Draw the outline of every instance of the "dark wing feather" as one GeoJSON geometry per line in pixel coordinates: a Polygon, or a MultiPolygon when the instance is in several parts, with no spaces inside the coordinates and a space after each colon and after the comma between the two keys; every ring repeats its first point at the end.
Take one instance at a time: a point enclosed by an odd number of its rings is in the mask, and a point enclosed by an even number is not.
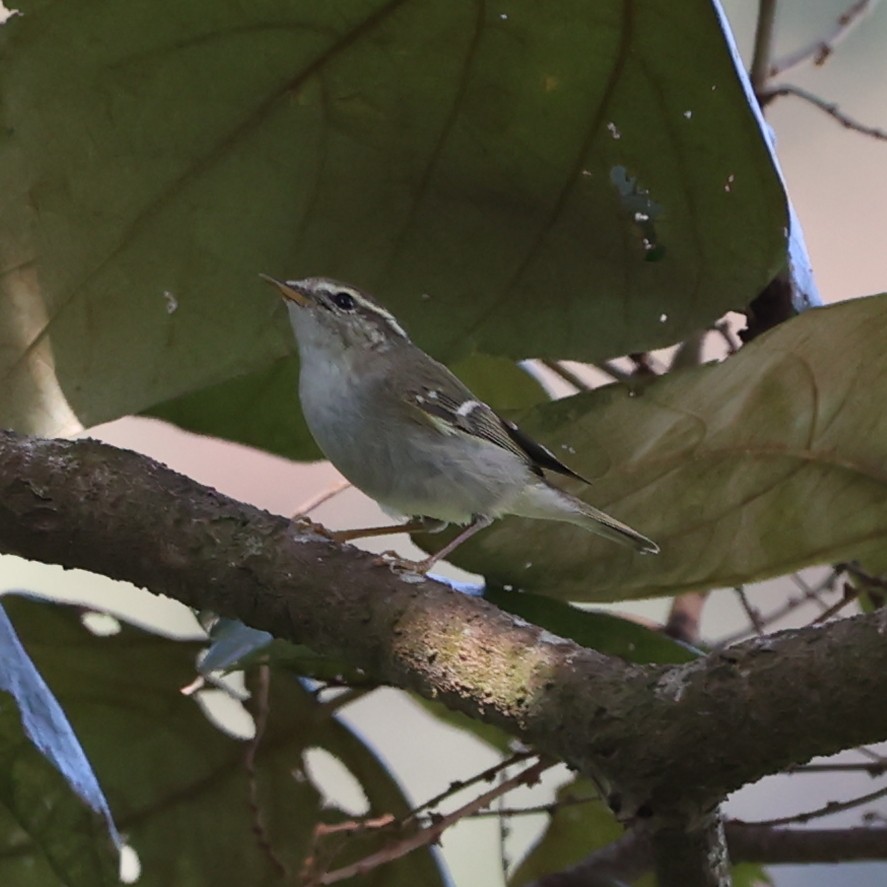
{"type": "Polygon", "coordinates": [[[591,482],[564,464],[548,449],[531,438],[515,424],[500,417],[500,421],[511,438],[526,454],[535,465],[542,469],[553,471],[584,482],[590,485],[591,482]]]}
{"type": "Polygon", "coordinates": [[[512,422],[501,417],[486,404],[479,400],[448,370],[439,363],[433,378],[422,378],[427,365],[424,361],[416,368],[415,381],[406,393],[406,398],[427,420],[431,420],[444,433],[460,432],[484,439],[521,457],[541,477],[543,468],[588,483],[589,481],[565,465],[548,449],[531,438],[512,422]]]}

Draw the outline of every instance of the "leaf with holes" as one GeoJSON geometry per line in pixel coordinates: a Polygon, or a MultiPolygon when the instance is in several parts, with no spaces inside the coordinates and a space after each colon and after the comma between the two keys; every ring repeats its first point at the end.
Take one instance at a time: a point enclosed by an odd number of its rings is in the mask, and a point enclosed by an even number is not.
{"type": "Polygon", "coordinates": [[[58,0],[17,0],[20,11],[0,28],[0,102],[3,136],[0,145],[0,422],[20,430],[53,435],[137,411],[268,369],[294,347],[280,307],[256,275],[331,275],[366,286],[390,305],[421,345],[448,362],[470,353],[590,359],[672,343],[751,299],[786,261],[786,210],[783,189],[711,0],[510,2],[505,6],[432,0],[308,0],[299,4],[160,0],[149,5],[98,0],[85,7],[58,0]]]}

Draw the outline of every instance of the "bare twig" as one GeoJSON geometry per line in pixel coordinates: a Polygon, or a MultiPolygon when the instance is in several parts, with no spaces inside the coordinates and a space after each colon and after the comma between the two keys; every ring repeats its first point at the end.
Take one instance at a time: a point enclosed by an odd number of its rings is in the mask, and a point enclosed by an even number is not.
{"type": "MultiPolygon", "coordinates": [[[[816,603],[824,613],[829,607],[820,597],[821,594],[832,589],[837,578],[837,572],[831,571],[823,581],[814,588],[807,584],[798,573],[791,574],[789,578],[800,588],[803,593],[801,597],[793,596],[789,597],[784,604],[766,615],[762,615],[753,607],[759,626],[755,627],[758,634],[807,603],[816,603]]],[[[720,649],[748,635],[748,631],[744,629],[719,638],[716,648],[720,649]]],[[[743,604],[744,589],[735,588],[740,597],[740,601],[746,609],[751,605],[746,599],[743,604]]]]}
{"type": "Polygon", "coordinates": [[[420,847],[435,843],[446,829],[467,816],[488,805],[502,795],[521,785],[532,785],[546,769],[553,766],[553,762],[539,759],[536,763],[469,802],[451,813],[436,819],[431,825],[347,866],[325,873],[312,882],[318,885],[329,885],[371,871],[383,864],[402,857],[420,847]]]}
{"type": "Polygon", "coordinates": [[[319,838],[336,834],[343,834],[348,835],[388,828],[398,823],[396,819],[390,812],[377,817],[354,820],[330,824],[319,822],[314,827],[315,837],[319,838]]]}
{"type": "Polygon", "coordinates": [[[648,352],[633,352],[628,355],[634,366],[634,370],[631,375],[631,378],[650,376],[655,376],[659,374],[653,356],[648,352]]]}
{"type": "MultiPolygon", "coordinates": [[[[506,842],[511,832],[511,825],[509,819],[499,814],[496,820],[498,844],[500,866],[503,882],[507,881],[507,876],[510,866],[510,861],[506,845],[506,842]]],[[[503,797],[501,796],[496,799],[496,812],[501,813],[503,805],[503,797]]],[[[504,775],[504,770],[500,777],[500,782],[504,775]]]]}
{"type": "Polygon", "coordinates": [[[704,606],[708,596],[707,592],[690,592],[674,597],[664,630],[665,635],[690,644],[698,643],[700,635],[700,622],[704,606]]]}
{"type": "Polygon", "coordinates": [[[560,378],[579,391],[585,391],[590,390],[594,387],[565,365],[563,361],[547,359],[540,359],[541,364],[553,372],[560,378]]]}
{"type": "Polygon", "coordinates": [[[828,604],[820,597],[823,593],[833,590],[836,574],[834,570],[827,577],[827,578],[814,587],[807,583],[803,577],[797,572],[790,574],[789,578],[804,594],[804,601],[814,603],[819,606],[823,612],[828,608],[828,604]]]}
{"type": "Polygon", "coordinates": [[[864,772],[874,777],[880,776],[887,772],[887,761],[881,760],[868,763],[837,763],[807,764],[789,768],[784,772],[789,773],[853,772],[864,772]]]}
{"type": "Polygon", "coordinates": [[[485,770],[467,779],[451,783],[446,790],[415,808],[404,818],[404,823],[408,823],[417,819],[422,811],[432,809],[451,796],[481,782],[491,782],[501,773],[508,768],[536,756],[533,751],[522,751],[515,753],[485,770]]]}
{"type": "Polygon", "coordinates": [[[887,758],[867,746],[860,746],[854,750],[867,757],[872,761],[880,763],[887,764],[887,758]]]}
{"type": "Polygon", "coordinates": [[[579,797],[567,797],[545,804],[520,808],[512,808],[500,806],[493,810],[475,812],[470,818],[479,819],[497,817],[516,817],[532,815],[554,815],[560,810],[568,807],[577,806],[600,800],[600,795],[579,797]]]}
{"type": "Polygon", "coordinates": [[[256,671],[258,685],[254,694],[251,707],[255,725],[255,734],[247,746],[244,763],[248,779],[248,803],[252,818],[252,830],[260,849],[264,852],[275,869],[287,880],[290,876],[289,869],[274,850],[264,819],[262,807],[258,794],[255,760],[266,728],[269,709],[270,668],[266,665],[260,665],[256,671]]]}
{"type": "Polygon", "coordinates": [[[776,0],[759,0],[758,13],[755,35],[753,57],[750,70],[750,80],[754,91],[759,100],[769,78],[771,62],[773,37],[777,4],[776,0]]]}
{"type": "Polygon", "coordinates": [[[826,621],[839,612],[845,607],[854,602],[859,598],[860,591],[849,583],[844,583],[842,598],[817,616],[811,622],[811,624],[818,624],[826,621]]]}
{"type": "Polygon", "coordinates": [[[750,622],[756,634],[763,634],[765,625],[764,621],[759,610],[755,607],[753,607],[748,599],[744,586],[735,586],[734,589],[739,599],[740,603],[750,622]]]}
{"type": "Polygon", "coordinates": [[[726,344],[728,355],[736,354],[739,350],[742,344],[733,333],[727,321],[718,321],[712,328],[713,331],[719,334],[726,344]]]}
{"type": "Polygon", "coordinates": [[[857,0],[837,18],[829,32],[806,46],[776,60],[770,65],[768,73],[770,78],[783,75],[788,71],[809,61],[818,66],[823,65],[833,54],[838,44],[844,40],[876,5],[877,0],[857,0]]]}
{"type": "Polygon", "coordinates": [[[609,375],[614,379],[618,381],[629,381],[632,377],[633,373],[623,370],[612,361],[605,360],[597,363],[593,364],[595,368],[609,375]]]}
{"type": "Polygon", "coordinates": [[[836,572],[845,572],[865,585],[871,587],[887,591],[887,580],[880,576],[876,576],[865,571],[856,564],[848,563],[840,563],[835,566],[836,572]]]}
{"type": "Polygon", "coordinates": [[[300,505],[295,511],[292,516],[293,520],[308,514],[315,509],[351,486],[350,482],[342,478],[326,489],[311,497],[300,505]]]}
{"type": "Polygon", "coordinates": [[[887,795],[887,785],[875,791],[844,802],[831,801],[820,808],[784,817],[750,823],[737,820],[738,824],[762,827],[771,827],[797,823],[802,824],[814,819],[853,809],[887,795]]]}
{"type": "Polygon", "coordinates": [[[766,90],[761,97],[762,105],[779,97],[794,96],[811,104],[827,114],[844,127],[851,130],[878,140],[887,141],[887,131],[861,123],[840,110],[837,104],[828,102],[815,94],[797,86],[786,84],[766,90]]]}

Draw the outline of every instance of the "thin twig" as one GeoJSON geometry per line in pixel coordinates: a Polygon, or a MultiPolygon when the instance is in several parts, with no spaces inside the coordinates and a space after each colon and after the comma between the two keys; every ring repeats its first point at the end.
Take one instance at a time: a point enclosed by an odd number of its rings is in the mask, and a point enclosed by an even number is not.
{"type": "Polygon", "coordinates": [[[887,591],[887,581],[882,577],[871,574],[861,569],[857,564],[847,563],[841,563],[834,566],[837,572],[845,572],[865,585],[887,591]]]}
{"type": "Polygon", "coordinates": [[[542,772],[554,765],[552,762],[539,759],[536,763],[469,802],[451,813],[439,818],[429,826],[345,867],[323,874],[314,883],[321,885],[333,884],[351,877],[369,872],[383,864],[402,857],[419,848],[435,843],[446,829],[467,816],[488,805],[502,795],[521,785],[530,785],[537,781],[542,772]]]}
{"type": "Polygon", "coordinates": [[[758,13],[754,43],[753,57],[750,70],[750,78],[753,90],[760,99],[769,78],[769,73],[771,65],[772,46],[777,4],[776,0],[759,0],[758,13]]]}
{"type": "Polygon", "coordinates": [[[315,837],[323,837],[335,834],[341,834],[350,835],[362,832],[384,829],[398,823],[396,819],[390,812],[377,817],[330,824],[319,822],[314,827],[315,837]]]}
{"type": "Polygon", "coordinates": [[[631,372],[623,370],[612,361],[604,360],[597,363],[592,364],[596,369],[609,375],[614,379],[622,382],[631,380],[633,375],[631,372]]]}
{"type": "Polygon", "coordinates": [[[331,499],[352,485],[346,479],[341,479],[325,490],[324,490],[302,503],[292,515],[292,520],[306,515],[318,507],[331,499]]]}
{"type": "Polygon", "coordinates": [[[258,685],[253,697],[252,711],[255,725],[255,734],[247,746],[244,763],[248,779],[248,803],[252,818],[252,830],[258,845],[284,879],[289,879],[290,875],[289,868],[275,852],[264,819],[262,805],[259,798],[255,759],[266,728],[269,710],[270,668],[266,665],[260,665],[257,670],[258,685]]]}
{"type": "Polygon", "coordinates": [[[484,811],[479,811],[473,814],[469,818],[481,819],[495,817],[517,817],[531,815],[555,815],[559,810],[569,807],[581,805],[600,800],[600,795],[580,797],[568,797],[546,804],[520,808],[498,807],[494,810],[484,811]]]}
{"type": "Polygon", "coordinates": [[[634,365],[634,369],[631,375],[631,378],[659,375],[655,359],[650,352],[633,352],[627,355],[634,365]]]}
{"type": "Polygon", "coordinates": [[[547,359],[540,359],[541,364],[554,373],[561,379],[579,391],[585,391],[590,390],[594,387],[565,365],[563,361],[547,359]]]}
{"type": "Polygon", "coordinates": [[[845,607],[859,599],[860,589],[854,588],[849,582],[844,584],[843,594],[842,599],[837,602],[828,608],[813,619],[810,624],[815,625],[826,621],[839,612],[845,607]]]}
{"type": "Polygon", "coordinates": [[[745,612],[754,630],[758,634],[763,634],[765,626],[765,624],[760,612],[757,608],[753,607],[748,599],[744,586],[735,586],[734,589],[745,612]]]}
{"type": "MultiPolygon", "coordinates": [[[[499,815],[496,820],[500,866],[503,882],[507,881],[507,876],[510,866],[506,844],[511,828],[509,820],[501,815],[499,815]]],[[[496,808],[495,812],[501,812],[504,798],[500,795],[496,800],[496,808]]],[[[504,771],[502,771],[502,776],[504,776],[504,771]]]]}
{"type": "Polygon", "coordinates": [[[673,601],[664,630],[666,635],[680,641],[691,644],[698,644],[700,636],[700,622],[708,592],[689,592],[676,596],[673,601]]]}
{"type": "Polygon", "coordinates": [[[887,764],[887,757],[886,757],[866,746],[860,746],[854,750],[867,757],[871,760],[880,763],[887,764]]]}
{"type": "Polygon", "coordinates": [[[742,344],[734,335],[727,321],[719,321],[714,325],[712,329],[719,334],[726,343],[728,355],[735,355],[739,350],[742,344]]]}
{"type": "Polygon", "coordinates": [[[410,811],[402,821],[407,824],[416,819],[422,811],[436,807],[442,802],[453,795],[481,782],[490,782],[506,769],[535,756],[533,751],[521,751],[516,753],[468,779],[451,783],[444,791],[410,811]]]}
{"type": "Polygon", "coordinates": [[[786,769],[784,773],[802,773],[843,772],[864,772],[874,777],[880,776],[887,772],[887,761],[873,761],[869,763],[830,763],[800,765],[786,769]]]}
{"type": "MultiPolygon", "coordinates": [[[[756,611],[760,624],[760,633],[808,602],[817,604],[824,613],[829,607],[818,595],[832,589],[839,573],[832,570],[817,588],[812,588],[796,572],[788,577],[804,592],[802,597],[789,597],[784,604],[765,616],[756,611]]],[[[744,629],[719,638],[716,647],[720,649],[748,635],[748,631],[744,629]]],[[[736,588],[737,593],[741,589],[736,588]]]]}
{"type": "Polygon", "coordinates": [[[804,594],[804,602],[812,602],[818,605],[823,612],[827,609],[828,605],[820,596],[823,592],[832,590],[833,579],[829,578],[825,583],[821,583],[815,588],[809,585],[799,573],[795,572],[790,575],[791,580],[804,594]]]}
{"type": "Polygon", "coordinates": [[[762,827],[768,827],[779,826],[796,823],[800,824],[818,818],[853,809],[862,805],[878,799],[887,795],[887,786],[875,791],[845,802],[830,801],[824,806],[814,810],[779,818],[749,823],[741,820],[735,821],[742,825],[762,827]]]}
{"type": "Polygon", "coordinates": [[[792,85],[783,85],[765,91],[761,98],[762,103],[766,103],[777,97],[794,96],[807,102],[827,114],[844,127],[851,130],[878,140],[887,141],[887,131],[861,123],[840,110],[836,103],[831,103],[812,93],[800,87],[792,85]]]}
{"type": "Polygon", "coordinates": [[[830,32],[804,47],[775,61],[770,65],[768,73],[770,78],[783,75],[788,71],[798,66],[811,61],[815,66],[821,66],[830,58],[839,43],[843,41],[875,6],[878,0],[857,0],[836,19],[830,32]]]}

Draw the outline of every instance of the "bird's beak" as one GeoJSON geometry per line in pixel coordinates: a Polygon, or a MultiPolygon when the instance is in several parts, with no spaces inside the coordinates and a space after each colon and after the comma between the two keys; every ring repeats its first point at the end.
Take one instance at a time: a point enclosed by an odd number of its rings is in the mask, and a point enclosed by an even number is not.
{"type": "Polygon", "coordinates": [[[263,274],[258,275],[265,281],[277,288],[284,299],[294,302],[302,307],[307,307],[312,304],[312,300],[307,294],[300,290],[295,288],[289,283],[278,280],[270,276],[263,274]]]}

